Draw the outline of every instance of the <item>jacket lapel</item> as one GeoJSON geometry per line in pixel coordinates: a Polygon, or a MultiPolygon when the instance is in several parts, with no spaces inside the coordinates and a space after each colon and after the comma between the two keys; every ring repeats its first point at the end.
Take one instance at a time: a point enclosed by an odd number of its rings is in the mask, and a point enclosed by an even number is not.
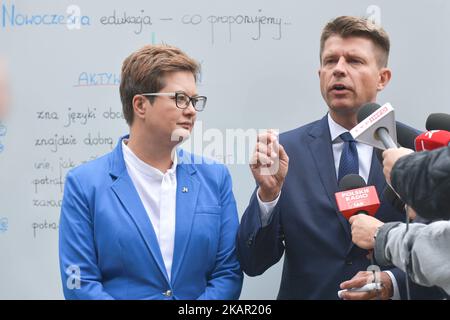
{"type": "Polygon", "coordinates": [[[113,191],[116,195],[135,224],[146,245],[163,275],[169,283],[158,241],[152,225],[147,213],[127,171],[122,152],[122,139],[128,137],[126,136],[121,138],[118,145],[113,152],[113,159],[111,165],[110,175],[115,179],[111,187],[113,191]]]}
{"type": "Polygon", "coordinates": [[[381,200],[382,193],[383,193],[386,182],[384,175],[382,173],[383,170],[381,164],[376,155],[376,152],[375,147],[373,150],[370,171],[368,181],[368,185],[371,186],[375,186],[379,197],[381,200]]]}
{"type": "Polygon", "coordinates": [[[173,285],[175,283],[178,273],[183,262],[190,238],[193,221],[200,187],[200,183],[195,178],[195,174],[196,170],[192,164],[190,164],[191,159],[186,158],[190,156],[181,149],[179,152],[179,161],[181,162],[177,167],[177,174],[176,211],[176,227],[175,240],[171,280],[173,285]]]}
{"type": "Polygon", "coordinates": [[[335,210],[339,221],[345,232],[346,237],[351,241],[351,231],[349,223],[339,211],[336,204],[335,193],[338,192],[338,186],[334,161],[331,138],[327,116],[325,116],[313,127],[309,133],[310,142],[308,146],[315,161],[320,179],[325,189],[330,202],[335,210]]]}

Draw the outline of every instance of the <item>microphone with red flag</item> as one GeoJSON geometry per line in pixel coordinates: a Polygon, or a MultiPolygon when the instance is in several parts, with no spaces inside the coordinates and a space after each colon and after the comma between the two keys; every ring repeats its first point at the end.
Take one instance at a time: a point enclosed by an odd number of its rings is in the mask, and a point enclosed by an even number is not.
{"type": "Polygon", "coordinates": [[[429,151],[443,147],[450,146],[450,132],[443,130],[433,130],[420,134],[415,140],[415,147],[416,151],[429,151]]]}
{"type": "Polygon", "coordinates": [[[376,189],[374,186],[367,186],[363,178],[356,174],[350,174],[343,177],[339,183],[339,192],[335,193],[336,202],[339,210],[344,216],[348,220],[351,216],[362,213],[374,216],[380,206],[380,203],[376,189]]]}

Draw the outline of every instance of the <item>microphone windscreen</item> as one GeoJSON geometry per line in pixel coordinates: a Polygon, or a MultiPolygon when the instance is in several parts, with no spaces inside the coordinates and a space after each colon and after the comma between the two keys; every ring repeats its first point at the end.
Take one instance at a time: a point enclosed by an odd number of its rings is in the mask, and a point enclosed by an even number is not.
{"type": "Polygon", "coordinates": [[[435,130],[443,130],[450,131],[450,116],[449,114],[441,113],[435,113],[429,115],[426,122],[426,128],[428,131],[435,130]]]}
{"type": "Polygon", "coordinates": [[[358,123],[362,122],[364,120],[370,115],[382,106],[376,103],[366,103],[360,108],[357,115],[357,119],[358,123]]]}
{"type": "Polygon", "coordinates": [[[362,177],[357,174],[349,174],[345,176],[339,181],[339,191],[341,192],[343,191],[356,189],[361,188],[366,186],[366,183],[362,177]]]}

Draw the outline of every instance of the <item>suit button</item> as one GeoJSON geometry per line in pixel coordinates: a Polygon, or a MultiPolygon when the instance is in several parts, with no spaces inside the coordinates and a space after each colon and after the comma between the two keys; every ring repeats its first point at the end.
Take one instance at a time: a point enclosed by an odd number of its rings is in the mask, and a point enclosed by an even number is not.
{"type": "Polygon", "coordinates": [[[253,242],[253,236],[251,236],[247,241],[247,245],[248,247],[252,246],[253,242]]]}
{"type": "Polygon", "coordinates": [[[166,292],[163,292],[163,295],[167,297],[171,297],[173,294],[171,290],[167,290],[166,292]]]}
{"type": "Polygon", "coordinates": [[[350,265],[349,266],[353,264],[354,263],[350,260],[347,260],[345,261],[346,265],[350,265]]]}

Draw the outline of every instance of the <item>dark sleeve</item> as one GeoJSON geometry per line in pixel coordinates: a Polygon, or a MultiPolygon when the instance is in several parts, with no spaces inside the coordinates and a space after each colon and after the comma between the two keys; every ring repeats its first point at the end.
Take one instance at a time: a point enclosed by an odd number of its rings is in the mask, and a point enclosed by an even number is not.
{"type": "Polygon", "coordinates": [[[446,147],[431,151],[419,152],[408,155],[401,158],[397,161],[393,168],[391,177],[392,185],[404,201],[413,208],[415,209],[418,214],[427,219],[450,219],[450,203],[449,199],[450,191],[450,148],[446,147]]]}
{"type": "Polygon", "coordinates": [[[257,198],[256,189],[242,218],[238,233],[237,240],[238,258],[240,262],[242,270],[249,276],[256,276],[261,274],[273,265],[279,261],[283,254],[285,246],[283,242],[284,238],[280,222],[280,199],[274,209],[266,226],[262,228],[259,204],[257,198]]]}
{"type": "MultiPolygon", "coordinates": [[[[412,254],[408,253],[415,250],[421,252],[420,256],[423,256],[425,252],[431,252],[427,249],[422,251],[420,248],[414,248],[414,244],[418,244],[422,239],[416,240],[417,235],[420,235],[421,230],[425,230],[428,226],[423,224],[415,223],[411,224],[409,233],[405,236],[405,224],[395,222],[384,224],[379,230],[376,239],[374,251],[375,258],[378,264],[382,266],[388,266],[394,264],[398,267],[390,270],[394,275],[396,279],[401,299],[407,299],[406,282],[406,275],[402,270],[406,270],[406,264],[411,264],[412,268],[408,267],[410,276],[423,285],[421,285],[409,280],[410,294],[411,299],[441,299],[446,296],[442,289],[435,286],[430,286],[433,282],[437,283],[437,281],[431,281],[433,277],[430,272],[425,271],[431,267],[427,266],[426,259],[417,259],[418,254],[412,254]]],[[[438,251],[443,246],[436,246],[438,251]]],[[[436,254],[431,253],[431,256],[436,256],[436,254]]]]}

